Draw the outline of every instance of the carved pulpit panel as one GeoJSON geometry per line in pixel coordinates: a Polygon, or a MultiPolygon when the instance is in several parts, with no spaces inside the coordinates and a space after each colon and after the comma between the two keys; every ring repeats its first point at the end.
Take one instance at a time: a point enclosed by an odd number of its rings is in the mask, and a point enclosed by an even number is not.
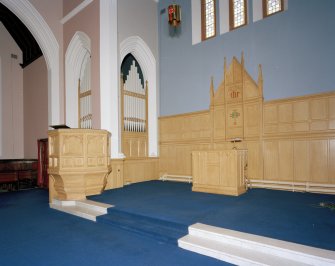
{"type": "Polygon", "coordinates": [[[62,155],[69,156],[81,156],[83,153],[83,136],[69,135],[65,136],[63,136],[62,141],[63,139],[62,151],[62,155]]]}

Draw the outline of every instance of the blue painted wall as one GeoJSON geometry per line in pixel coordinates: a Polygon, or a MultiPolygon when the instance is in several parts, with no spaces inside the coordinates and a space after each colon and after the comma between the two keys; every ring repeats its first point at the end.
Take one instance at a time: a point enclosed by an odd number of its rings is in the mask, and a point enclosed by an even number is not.
{"type": "Polygon", "coordinates": [[[192,46],[191,1],[197,0],[180,0],[174,1],[182,7],[182,25],[173,35],[167,21],[167,13],[161,11],[173,2],[169,0],[160,0],[158,5],[159,19],[160,89],[160,116],[169,115],[208,109],[209,105],[209,91],[210,77],[214,76],[215,89],[222,80],[224,56],[229,64],[234,55],[240,60],[242,50],[244,52],[246,69],[256,81],[257,79],[258,64],[262,64],[264,81],[264,100],[268,100],[331,91],[335,89],[335,0],[288,0],[288,10],[256,22],[252,23],[252,1],[249,0],[249,25],[192,46]]]}

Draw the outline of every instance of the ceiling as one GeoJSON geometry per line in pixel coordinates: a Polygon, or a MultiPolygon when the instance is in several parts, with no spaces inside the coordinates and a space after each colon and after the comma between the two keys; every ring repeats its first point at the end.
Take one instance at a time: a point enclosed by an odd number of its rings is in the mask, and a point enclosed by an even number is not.
{"type": "Polygon", "coordinates": [[[0,22],[2,22],[5,27],[17,44],[21,50],[23,55],[23,61],[21,65],[23,69],[25,67],[41,56],[42,56],[42,52],[38,44],[33,36],[25,25],[21,22],[19,18],[15,15],[6,7],[0,3],[0,22]]]}

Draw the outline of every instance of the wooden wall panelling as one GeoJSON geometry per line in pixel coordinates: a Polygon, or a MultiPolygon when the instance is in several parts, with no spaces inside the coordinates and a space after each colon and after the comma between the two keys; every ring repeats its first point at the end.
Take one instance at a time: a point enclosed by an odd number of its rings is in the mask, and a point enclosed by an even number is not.
{"type": "Polygon", "coordinates": [[[292,122],[293,114],[293,104],[291,103],[282,103],[278,105],[278,112],[279,124],[278,129],[279,133],[283,133],[292,132],[292,128],[293,126],[292,122]]]}
{"type": "Polygon", "coordinates": [[[201,143],[179,144],[173,144],[171,143],[167,145],[161,145],[160,153],[159,168],[159,175],[162,176],[166,174],[176,175],[189,176],[192,174],[192,159],[191,155],[192,151],[197,150],[207,150],[211,147],[209,142],[207,143],[201,143]]]}
{"type": "Polygon", "coordinates": [[[225,111],[225,107],[226,106],[223,105],[212,108],[212,113],[214,121],[213,122],[213,134],[214,140],[226,139],[226,121],[225,116],[226,118],[225,111]]]}
{"type": "Polygon", "coordinates": [[[334,97],[330,97],[328,98],[329,104],[328,103],[329,109],[329,128],[330,130],[334,130],[335,128],[335,95],[334,97]]]}
{"type": "Polygon", "coordinates": [[[169,155],[169,151],[168,153],[169,147],[169,145],[160,145],[160,149],[159,164],[159,176],[162,176],[168,173],[169,155]]]}
{"type": "Polygon", "coordinates": [[[248,150],[248,165],[247,172],[248,170],[247,177],[249,179],[263,179],[263,152],[262,142],[260,141],[247,141],[246,144],[246,148],[244,148],[248,150]]]}
{"type": "Polygon", "coordinates": [[[123,152],[127,158],[131,158],[146,157],[147,155],[147,134],[144,132],[123,132],[123,152]]]}
{"type": "Polygon", "coordinates": [[[161,118],[159,119],[160,125],[160,139],[161,143],[175,141],[185,141],[194,139],[195,140],[209,140],[211,136],[210,115],[208,111],[199,111],[201,112],[189,113],[184,115],[180,115],[161,118]]]}
{"type": "Polygon", "coordinates": [[[278,133],[278,115],[277,106],[268,104],[269,105],[264,105],[263,113],[264,121],[263,128],[264,134],[278,133]]]}
{"type": "Polygon", "coordinates": [[[123,172],[124,172],[123,168],[124,164],[124,160],[122,159],[111,159],[111,171],[107,178],[107,183],[105,189],[106,190],[112,189],[119,188],[123,187],[124,184],[123,179],[123,172]]]}
{"type": "Polygon", "coordinates": [[[327,130],[328,128],[328,103],[327,98],[321,98],[317,99],[311,99],[310,102],[310,120],[311,118],[310,128],[312,131],[316,131],[327,130]]]}
{"type": "Polygon", "coordinates": [[[293,130],[296,132],[305,132],[309,131],[309,102],[307,101],[299,100],[293,104],[293,123],[294,121],[293,130]]]}
{"type": "Polygon", "coordinates": [[[278,144],[279,144],[279,156],[278,167],[279,171],[278,180],[283,181],[292,181],[294,178],[294,159],[293,161],[294,155],[294,144],[292,140],[280,140],[278,144]]]}
{"type": "Polygon", "coordinates": [[[278,141],[276,140],[266,140],[268,141],[264,141],[263,145],[264,165],[264,178],[270,180],[279,180],[279,167],[278,163],[279,159],[279,150],[278,141]]]}
{"type": "Polygon", "coordinates": [[[125,159],[124,162],[124,184],[134,183],[152,180],[156,180],[159,178],[158,173],[158,158],[147,158],[143,159],[125,159]]]}
{"type": "Polygon", "coordinates": [[[310,180],[311,182],[322,183],[326,183],[329,181],[328,176],[328,140],[322,139],[320,140],[311,140],[309,144],[310,158],[310,180]]]}
{"type": "Polygon", "coordinates": [[[244,125],[244,136],[246,139],[251,138],[259,138],[262,134],[262,101],[260,100],[255,100],[257,101],[253,101],[245,103],[244,110],[244,115],[245,113],[244,120],[245,118],[244,125]]]}
{"type": "Polygon", "coordinates": [[[329,171],[328,176],[329,174],[329,183],[334,184],[335,184],[335,138],[331,138],[330,140],[329,138],[329,156],[328,161],[329,171]]]}
{"type": "Polygon", "coordinates": [[[192,145],[176,145],[175,148],[176,149],[175,154],[175,162],[174,160],[175,165],[174,169],[176,170],[175,174],[179,174],[181,175],[184,173],[186,173],[186,175],[191,175],[192,168],[191,163],[192,165],[191,159],[192,145]]]}
{"type": "Polygon", "coordinates": [[[240,64],[235,57],[228,69],[224,63],[224,78],[215,93],[211,80],[210,95],[210,110],[160,118],[161,153],[160,164],[160,173],[169,174],[192,175],[190,164],[192,151],[200,150],[214,150],[231,149],[235,146],[239,149],[248,149],[248,178],[270,184],[286,184],[284,189],[288,189],[293,182],[298,182],[301,187],[301,182],[309,182],[308,186],[316,183],[335,184],[335,139],[335,92],[324,93],[263,102],[263,80],[260,66],[257,84],[245,70],[242,56],[240,64]],[[243,141],[233,144],[231,140],[238,137],[243,141]]]}
{"type": "Polygon", "coordinates": [[[294,141],[294,160],[293,158],[294,166],[294,180],[292,181],[299,182],[308,182],[310,179],[310,173],[309,169],[310,165],[309,150],[309,141],[305,139],[301,139],[300,141],[299,139],[294,141]]]}

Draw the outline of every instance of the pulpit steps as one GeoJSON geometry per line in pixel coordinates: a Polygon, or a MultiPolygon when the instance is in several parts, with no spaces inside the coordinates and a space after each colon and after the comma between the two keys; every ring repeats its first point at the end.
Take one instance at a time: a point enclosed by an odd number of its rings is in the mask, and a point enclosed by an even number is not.
{"type": "Polygon", "coordinates": [[[106,204],[90,200],[66,201],[62,201],[54,199],[53,200],[51,204],[50,202],[50,207],[54,209],[68,213],[74,215],[90,220],[96,222],[96,217],[106,214],[107,214],[107,209],[111,207],[113,207],[113,205],[106,204]]]}

